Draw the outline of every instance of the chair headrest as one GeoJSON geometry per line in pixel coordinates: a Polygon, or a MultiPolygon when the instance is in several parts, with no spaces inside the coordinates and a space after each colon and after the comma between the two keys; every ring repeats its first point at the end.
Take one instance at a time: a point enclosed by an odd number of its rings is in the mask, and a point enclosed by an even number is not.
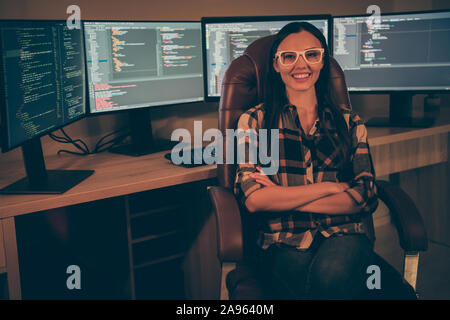
{"type": "MultiPolygon", "coordinates": [[[[245,50],[243,55],[232,61],[226,72],[222,81],[221,96],[219,107],[219,128],[225,137],[226,129],[235,129],[239,118],[243,112],[263,102],[264,92],[264,80],[268,71],[270,49],[274,41],[275,35],[269,35],[254,41],[245,50]]],[[[330,56],[330,70],[333,88],[337,102],[342,108],[347,108],[351,106],[343,71],[335,59],[330,56]]],[[[223,165],[218,165],[218,177],[220,185],[229,188],[233,186],[236,165],[223,164],[223,165]]],[[[226,143],[224,143],[224,157],[226,148],[226,143]]]]}

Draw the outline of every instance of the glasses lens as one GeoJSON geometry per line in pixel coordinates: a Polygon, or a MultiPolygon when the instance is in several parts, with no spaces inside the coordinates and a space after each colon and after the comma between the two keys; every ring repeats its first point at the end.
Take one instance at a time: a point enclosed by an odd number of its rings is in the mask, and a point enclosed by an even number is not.
{"type": "Polygon", "coordinates": [[[306,50],[304,54],[305,58],[306,58],[307,62],[312,63],[317,63],[321,61],[322,55],[322,54],[321,50],[316,49],[312,49],[310,50],[306,50]]]}
{"type": "Polygon", "coordinates": [[[281,63],[284,65],[289,65],[294,63],[297,59],[297,53],[295,52],[291,52],[285,51],[287,52],[283,52],[280,57],[281,57],[281,63]]]}

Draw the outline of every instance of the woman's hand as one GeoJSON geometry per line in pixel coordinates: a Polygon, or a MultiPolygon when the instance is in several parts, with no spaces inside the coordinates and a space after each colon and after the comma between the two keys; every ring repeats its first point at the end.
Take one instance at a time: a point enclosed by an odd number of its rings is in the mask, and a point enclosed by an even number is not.
{"type": "MultiPolygon", "coordinates": [[[[262,185],[267,187],[272,186],[277,186],[268,176],[264,174],[259,166],[257,166],[258,173],[254,173],[250,174],[250,177],[256,180],[256,182],[262,184],[262,185]]],[[[345,182],[327,182],[332,185],[334,190],[335,191],[331,193],[340,193],[350,188],[349,184],[345,182]]]]}
{"type": "Polygon", "coordinates": [[[250,177],[256,180],[256,182],[261,184],[266,187],[275,186],[277,185],[266,175],[261,171],[260,167],[256,167],[256,169],[260,172],[250,174],[250,177]]]}
{"type": "Polygon", "coordinates": [[[345,191],[346,190],[350,188],[350,185],[348,183],[344,182],[338,182],[337,184],[336,182],[337,192],[335,193],[340,193],[345,191]]]}
{"type": "MultiPolygon", "coordinates": [[[[248,175],[264,187],[256,190],[249,195],[245,202],[245,205],[249,212],[268,211],[284,211],[297,210],[302,211],[300,207],[329,196],[340,195],[346,196],[350,199],[343,191],[347,189],[349,185],[345,183],[327,182],[321,182],[307,185],[289,186],[280,186],[275,183],[257,167],[257,171],[248,175]]],[[[321,208],[310,208],[317,211],[310,211],[320,213],[321,208]]],[[[327,206],[326,211],[330,210],[327,206]]],[[[333,211],[337,208],[332,207],[333,211]]],[[[338,209],[342,210],[340,206],[338,209]]]]}

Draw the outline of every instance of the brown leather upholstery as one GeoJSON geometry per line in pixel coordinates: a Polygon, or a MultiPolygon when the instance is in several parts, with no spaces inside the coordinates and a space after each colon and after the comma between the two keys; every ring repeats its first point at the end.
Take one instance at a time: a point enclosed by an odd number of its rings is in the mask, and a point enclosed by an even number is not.
{"type": "MultiPolygon", "coordinates": [[[[237,122],[242,113],[263,101],[264,93],[264,80],[268,71],[269,55],[270,49],[274,40],[274,36],[270,35],[262,38],[255,41],[247,47],[243,55],[232,62],[227,70],[222,83],[222,89],[219,107],[219,128],[225,138],[226,134],[226,129],[232,129],[236,128],[237,122]]],[[[351,107],[350,101],[343,71],[334,58],[330,56],[330,71],[336,99],[339,105],[345,107],[351,107]]],[[[236,170],[236,164],[220,164],[217,169],[218,180],[220,185],[226,188],[232,188],[234,182],[236,170]]],[[[369,237],[374,241],[374,234],[372,218],[367,216],[365,223],[367,227],[369,237]]],[[[227,139],[224,139],[224,150],[223,154],[225,163],[225,158],[227,147],[227,139]]]]}
{"type": "MultiPolygon", "coordinates": [[[[275,36],[271,35],[257,40],[248,46],[244,53],[244,55],[234,60],[230,65],[223,79],[222,86],[221,98],[219,106],[219,129],[225,137],[225,130],[231,128],[236,128],[237,122],[241,114],[248,109],[262,102],[264,95],[264,79],[268,71],[269,53],[275,36]]],[[[343,71],[332,56],[330,59],[330,69],[332,81],[338,104],[344,106],[351,106],[343,71]]],[[[233,185],[236,169],[235,165],[218,165],[218,177],[220,185],[230,189],[233,185]]],[[[226,139],[224,139],[224,152],[226,149],[226,139]]]]}
{"type": "Polygon", "coordinates": [[[392,220],[397,229],[400,245],[405,252],[410,252],[425,251],[428,247],[428,243],[426,231],[422,218],[416,206],[409,196],[399,187],[388,182],[376,180],[378,197],[385,203],[390,210],[392,220]]]}
{"type": "MultiPolygon", "coordinates": [[[[211,187],[209,191],[217,221],[218,256],[221,262],[240,262],[237,268],[229,273],[227,277],[227,286],[231,299],[259,299],[264,297],[266,292],[260,280],[253,272],[251,267],[243,261],[245,249],[245,236],[246,230],[244,220],[240,213],[240,209],[232,191],[237,166],[226,164],[217,164],[217,174],[220,187],[211,187]]],[[[234,60],[230,65],[223,79],[221,97],[219,108],[219,128],[225,138],[226,129],[235,129],[239,118],[243,112],[263,101],[264,93],[264,78],[268,70],[269,53],[274,36],[268,36],[255,41],[245,50],[244,55],[234,60]]],[[[388,206],[398,231],[401,246],[406,251],[421,251],[427,249],[427,238],[423,221],[414,204],[405,192],[389,183],[382,181],[376,181],[380,199],[388,206]]],[[[349,107],[351,106],[343,71],[333,57],[330,57],[330,69],[334,91],[339,105],[349,107]]],[[[369,232],[368,237],[375,241],[372,217],[368,216],[364,222],[369,232]]],[[[224,139],[224,158],[226,154],[227,139],[224,139]]]]}
{"type": "Polygon", "coordinates": [[[240,209],[231,190],[221,187],[213,187],[209,189],[209,196],[211,200],[213,209],[216,214],[217,220],[218,257],[220,261],[236,262],[241,260],[243,255],[243,244],[240,209]]]}
{"type": "MultiPolygon", "coordinates": [[[[270,49],[274,40],[274,36],[270,35],[259,39],[250,44],[245,50],[243,55],[233,61],[229,66],[222,82],[221,98],[219,105],[219,129],[225,138],[226,136],[226,129],[235,129],[239,118],[246,110],[257,105],[263,101],[264,93],[264,80],[268,71],[270,49]]],[[[330,56],[330,71],[336,100],[339,105],[343,107],[351,107],[351,105],[343,71],[334,58],[330,56]]],[[[224,138],[223,150],[224,164],[218,164],[217,169],[217,174],[219,185],[232,190],[236,172],[236,165],[232,164],[225,164],[225,159],[228,139],[224,138]]],[[[370,216],[365,218],[365,222],[369,237],[373,241],[375,240],[372,217],[370,216]]]]}

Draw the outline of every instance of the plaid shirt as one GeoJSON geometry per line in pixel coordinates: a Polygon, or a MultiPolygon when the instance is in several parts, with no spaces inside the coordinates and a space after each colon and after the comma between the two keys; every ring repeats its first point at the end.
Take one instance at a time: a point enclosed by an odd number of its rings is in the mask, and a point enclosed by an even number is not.
{"type": "MultiPolygon", "coordinates": [[[[286,105],[282,110],[279,123],[279,168],[278,173],[269,177],[276,185],[287,186],[304,185],[326,181],[337,182],[349,182],[350,188],[345,191],[356,204],[363,207],[361,213],[344,215],[329,215],[297,211],[283,212],[259,212],[260,218],[258,245],[264,249],[275,243],[282,243],[302,249],[308,249],[318,231],[326,238],[335,233],[365,233],[361,219],[365,214],[373,212],[376,208],[378,202],[375,189],[375,177],[367,139],[367,131],[360,117],[349,109],[341,109],[351,137],[350,162],[347,178],[343,178],[343,169],[338,169],[337,165],[342,159],[339,153],[335,149],[324,132],[323,125],[327,126],[329,134],[338,140],[337,132],[330,120],[322,124],[317,118],[308,135],[304,133],[298,117],[296,107],[291,105],[286,105]]],[[[256,171],[256,165],[246,162],[238,166],[235,183],[234,191],[243,205],[251,193],[263,187],[248,175],[256,171]]],[[[253,129],[257,132],[262,127],[265,111],[262,103],[241,115],[238,124],[238,129],[246,130],[253,129]]],[[[251,141],[248,135],[239,140],[239,144],[243,143],[248,155],[250,143],[259,143],[251,141]]],[[[328,108],[324,111],[331,113],[328,108]]],[[[333,119],[326,116],[326,119],[333,119]]]]}

